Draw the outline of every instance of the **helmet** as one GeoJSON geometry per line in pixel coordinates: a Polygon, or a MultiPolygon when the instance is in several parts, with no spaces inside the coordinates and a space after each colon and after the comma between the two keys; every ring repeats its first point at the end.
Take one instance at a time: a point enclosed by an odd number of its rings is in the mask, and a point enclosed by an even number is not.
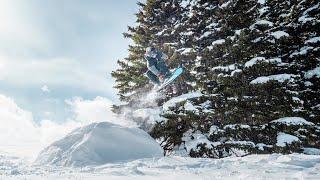
{"type": "Polygon", "coordinates": [[[157,54],[156,51],[157,50],[153,47],[147,47],[145,53],[146,56],[155,58],[157,54]]]}

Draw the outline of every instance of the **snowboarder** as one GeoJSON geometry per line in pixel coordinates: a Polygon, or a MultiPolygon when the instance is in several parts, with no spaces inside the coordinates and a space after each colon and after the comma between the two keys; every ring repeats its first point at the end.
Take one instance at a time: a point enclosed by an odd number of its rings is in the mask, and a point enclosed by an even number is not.
{"type": "Polygon", "coordinates": [[[168,59],[168,56],[164,53],[158,50],[153,47],[147,47],[145,53],[144,57],[147,62],[148,71],[145,73],[148,78],[155,84],[160,86],[165,80],[171,76],[171,73],[168,68],[165,61],[166,60],[168,59]]]}

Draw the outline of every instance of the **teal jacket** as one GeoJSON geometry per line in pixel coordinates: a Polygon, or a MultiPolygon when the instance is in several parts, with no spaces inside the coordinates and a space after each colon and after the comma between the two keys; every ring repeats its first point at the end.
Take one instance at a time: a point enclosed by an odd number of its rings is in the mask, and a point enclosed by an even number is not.
{"type": "Polygon", "coordinates": [[[160,51],[157,51],[156,53],[156,57],[153,57],[145,56],[145,58],[147,62],[147,66],[150,71],[154,74],[158,76],[160,73],[165,74],[167,73],[168,69],[164,61],[164,60],[167,56],[167,55],[160,51]]]}

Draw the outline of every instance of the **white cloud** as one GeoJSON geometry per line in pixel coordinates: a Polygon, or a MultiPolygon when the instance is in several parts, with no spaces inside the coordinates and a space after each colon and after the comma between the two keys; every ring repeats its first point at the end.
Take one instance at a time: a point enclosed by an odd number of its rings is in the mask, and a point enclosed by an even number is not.
{"type": "Polygon", "coordinates": [[[0,95],[0,130],[1,134],[0,139],[1,145],[10,145],[15,142],[19,141],[22,143],[27,143],[36,141],[36,137],[37,131],[34,127],[35,127],[35,125],[33,121],[32,113],[29,112],[24,110],[17,106],[13,100],[3,95],[0,95]]]}
{"type": "Polygon", "coordinates": [[[40,150],[54,141],[61,138],[73,129],[82,125],[78,122],[69,120],[61,124],[54,123],[53,121],[47,120],[43,120],[39,125],[35,124],[32,113],[21,108],[15,103],[13,99],[0,94],[0,150],[4,152],[8,152],[20,156],[34,158],[40,150]]]}
{"type": "Polygon", "coordinates": [[[66,103],[70,105],[74,114],[74,120],[86,123],[97,122],[105,121],[110,122],[115,124],[119,124],[125,126],[132,126],[136,125],[132,122],[124,119],[115,115],[111,110],[111,109],[113,102],[106,98],[97,96],[95,99],[91,100],[83,100],[82,98],[78,97],[75,98],[71,100],[67,100],[66,103]]]}
{"type": "Polygon", "coordinates": [[[113,114],[110,108],[113,102],[103,97],[97,97],[92,100],[85,100],[79,97],[66,101],[71,106],[73,117],[60,124],[54,122],[50,120],[42,120],[39,125],[35,123],[32,113],[19,107],[14,100],[4,95],[0,95],[0,151],[7,152],[22,156],[34,158],[40,150],[54,141],[61,138],[75,128],[94,122],[105,121],[128,126],[134,126],[135,124],[117,117],[113,114]]]}
{"type": "Polygon", "coordinates": [[[30,144],[35,144],[40,143],[38,139],[39,132],[35,125],[33,121],[32,113],[29,112],[18,107],[12,99],[7,97],[3,95],[0,95],[0,149],[3,151],[15,151],[15,153],[23,154],[20,152],[15,150],[22,146],[25,152],[31,152],[35,149],[29,147],[30,144]]]}
{"type": "Polygon", "coordinates": [[[50,91],[50,90],[47,85],[43,85],[41,88],[42,91],[46,93],[49,93],[50,91]]]}

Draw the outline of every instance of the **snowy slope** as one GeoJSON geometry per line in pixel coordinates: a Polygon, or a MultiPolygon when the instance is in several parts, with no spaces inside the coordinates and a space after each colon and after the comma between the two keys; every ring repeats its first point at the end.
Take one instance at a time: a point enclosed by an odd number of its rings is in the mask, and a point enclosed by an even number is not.
{"type": "Polygon", "coordinates": [[[38,166],[16,165],[10,162],[15,159],[0,159],[0,179],[31,179],[35,180],[39,179],[77,179],[102,180],[106,179],[111,180],[115,179],[119,180],[126,179],[157,179],[161,180],[182,179],[204,179],[208,180],[215,179],[275,179],[319,179],[320,173],[320,156],[313,155],[293,154],[289,155],[271,154],[267,155],[254,155],[243,157],[232,157],[219,159],[186,158],[174,156],[158,158],[139,159],[134,161],[110,164],[106,164],[101,166],[93,166],[85,168],[60,167],[54,166],[38,166]]]}
{"type": "Polygon", "coordinates": [[[129,128],[105,122],[98,123],[94,123],[84,127],[75,130],[62,139],[53,143],[53,144],[41,151],[34,164],[45,165],[79,166],[97,165],[107,163],[131,160],[142,158],[161,157],[163,154],[161,147],[145,132],[136,128],[129,128]]]}

